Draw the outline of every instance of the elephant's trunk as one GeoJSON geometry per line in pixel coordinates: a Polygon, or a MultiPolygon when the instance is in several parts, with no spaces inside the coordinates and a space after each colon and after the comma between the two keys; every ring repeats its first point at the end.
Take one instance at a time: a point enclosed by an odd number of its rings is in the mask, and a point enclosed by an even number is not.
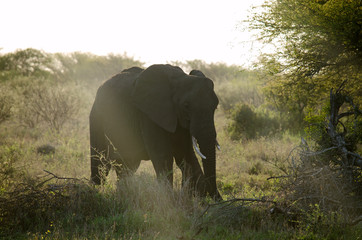
{"type": "Polygon", "coordinates": [[[202,125],[201,131],[196,131],[194,135],[200,147],[200,152],[206,157],[202,159],[206,184],[206,189],[209,194],[214,198],[218,200],[222,199],[217,189],[216,184],[216,156],[215,152],[216,140],[216,133],[215,128],[213,123],[208,126],[202,125]]]}
{"type": "MultiPolygon", "coordinates": [[[[202,154],[202,153],[199,148],[197,144],[197,141],[195,137],[193,135],[192,137],[192,141],[194,148],[196,152],[202,159],[206,159],[206,156],[202,154]]],[[[219,151],[220,149],[221,151],[221,148],[217,140],[216,138],[215,145],[219,151]]]]}

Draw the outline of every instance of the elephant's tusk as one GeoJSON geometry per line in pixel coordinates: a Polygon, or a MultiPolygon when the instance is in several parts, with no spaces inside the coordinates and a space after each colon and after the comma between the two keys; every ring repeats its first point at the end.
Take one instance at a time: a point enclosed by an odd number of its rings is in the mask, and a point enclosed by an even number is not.
{"type": "Polygon", "coordinates": [[[216,138],[216,146],[218,150],[221,150],[221,148],[216,138]]]}
{"type": "Polygon", "coordinates": [[[192,136],[192,140],[194,148],[195,148],[196,152],[202,159],[206,159],[205,155],[203,155],[197,145],[197,143],[196,139],[192,136]]]}

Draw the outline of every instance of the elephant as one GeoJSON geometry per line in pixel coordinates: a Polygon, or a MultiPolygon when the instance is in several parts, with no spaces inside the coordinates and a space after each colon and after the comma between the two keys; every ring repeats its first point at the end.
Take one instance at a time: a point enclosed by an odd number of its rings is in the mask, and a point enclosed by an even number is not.
{"type": "Polygon", "coordinates": [[[190,181],[192,188],[202,196],[208,195],[218,200],[222,199],[216,185],[216,163],[215,148],[218,146],[214,121],[214,113],[219,102],[214,90],[213,81],[208,78],[200,71],[194,70],[187,74],[180,68],[166,64],[155,64],[145,69],[134,67],[124,70],[102,84],[98,90],[89,116],[91,155],[91,181],[98,185],[104,182],[106,177],[110,170],[112,161],[117,163],[114,167],[119,178],[125,175],[134,173],[139,167],[141,160],[151,160],[158,179],[165,179],[173,186],[173,159],[182,172],[182,182],[190,181]],[[202,158],[203,171],[196,155],[195,150],[202,158]]]}

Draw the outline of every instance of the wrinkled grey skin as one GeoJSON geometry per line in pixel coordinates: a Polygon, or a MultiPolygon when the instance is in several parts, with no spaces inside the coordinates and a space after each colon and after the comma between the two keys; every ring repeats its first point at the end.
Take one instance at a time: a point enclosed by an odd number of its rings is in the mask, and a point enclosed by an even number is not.
{"type": "Polygon", "coordinates": [[[101,184],[111,168],[111,160],[119,164],[115,167],[118,177],[135,172],[140,164],[141,160],[151,160],[158,178],[166,177],[172,187],[173,177],[173,158],[182,171],[183,181],[188,180],[201,196],[208,194],[218,200],[222,199],[216,187],[216,160],[215,153],[216,133],[214,123],[214,112],[218,104],[218,99],[213,89],[213,82],[198,70],[193,70],[188,76],[180,68],[169,65],[154,65],[144,70],[136,67],[125,70],[104,83],[98,90],[90,115],[91,170],[91,180],[96,184],[101,184]],[[201,168],[194,151],[192,143],[192,135],[196,138],[202,152],[207,158],[202,160],[204,172],[201,168]]]}

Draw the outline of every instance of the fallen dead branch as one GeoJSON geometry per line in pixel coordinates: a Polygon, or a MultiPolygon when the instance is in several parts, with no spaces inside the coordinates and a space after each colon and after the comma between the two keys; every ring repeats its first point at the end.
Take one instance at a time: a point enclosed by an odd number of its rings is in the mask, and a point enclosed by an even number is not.
{"type": "Polygon", "coordinates": [[[229,207],[230,206],[235,203],[240,203],[240,202],[242,203],[238,205],[237,208],[241,206],[241,205],[245,205],[245,203],[259,202],[260,203],[271,203],[275,204],[278,202],[271,200],[266,199],[268,198],[263,198],[259,199],[255,198],[234,198],[232,199],[231,199],[207,205],[207,206],[203,212],[200,216],[200,218],[203,217],[206,212],[211,208],[217,206],[219,206],[220,209],[224,209],[229,207]]]}
{"type": "Polygon", "coordinates": [[[319,137],[315,146],[311,147],[302,137],[301,144],[292,150],[288,157],[289,163],[289,169],[287,174],[282,176],[274,176],[267,179],[284,179],[282,185],[287,197],[291,204],[296,204],[305,209],[316,204],[323,210],[335,211],[343,209],[355,216],[361,215],[362,211],[362,158],[357,152],[353,151],[354,145],[361,144],[359,134],[357,127],[361,120],[361,112],[351,99],[341,93],[342,89],[338,89],[336,92],[330,91],[330,109],[323,126],[319,124],[319,137]],[[346,127],[346,117],[349,117],[349,128],[346,127]],[[348,109],[345,113],[340,111],[348,109]],[[353,125],[350,120],[354,121],[353,125]]]}
{"type": "Polygon", "coordinates": [[[42,225],[42,223],[48,223],[55,219],[57,214],[65,210],[70,203],[72,193],[77,191],[77,186],[87,186],[84,180],[73,178],[60,177],[46,170],[43,171],[47,173],[46,175],[36,179],[23,179],[6,192],[2,192],[0,196],[0,239],[2,234],[10,233],[14,231],[27,231],[42,225]]]}
{"type": "Polygon", "coordinates": [[[239,228],[243,226],[249,226],[255,228],[261,227],[264,221],[269,221],[271,216],[269,209],[273,206],[274,208],[277,203],[276,201],[270,200],[265,197],[261,198],[235,198],[215,203],[208,204],[197,219],[197,221],[194,238],[203,231],[208,231],[207,229],[214,224],[226,226],[232,228],[239,228]]]}

